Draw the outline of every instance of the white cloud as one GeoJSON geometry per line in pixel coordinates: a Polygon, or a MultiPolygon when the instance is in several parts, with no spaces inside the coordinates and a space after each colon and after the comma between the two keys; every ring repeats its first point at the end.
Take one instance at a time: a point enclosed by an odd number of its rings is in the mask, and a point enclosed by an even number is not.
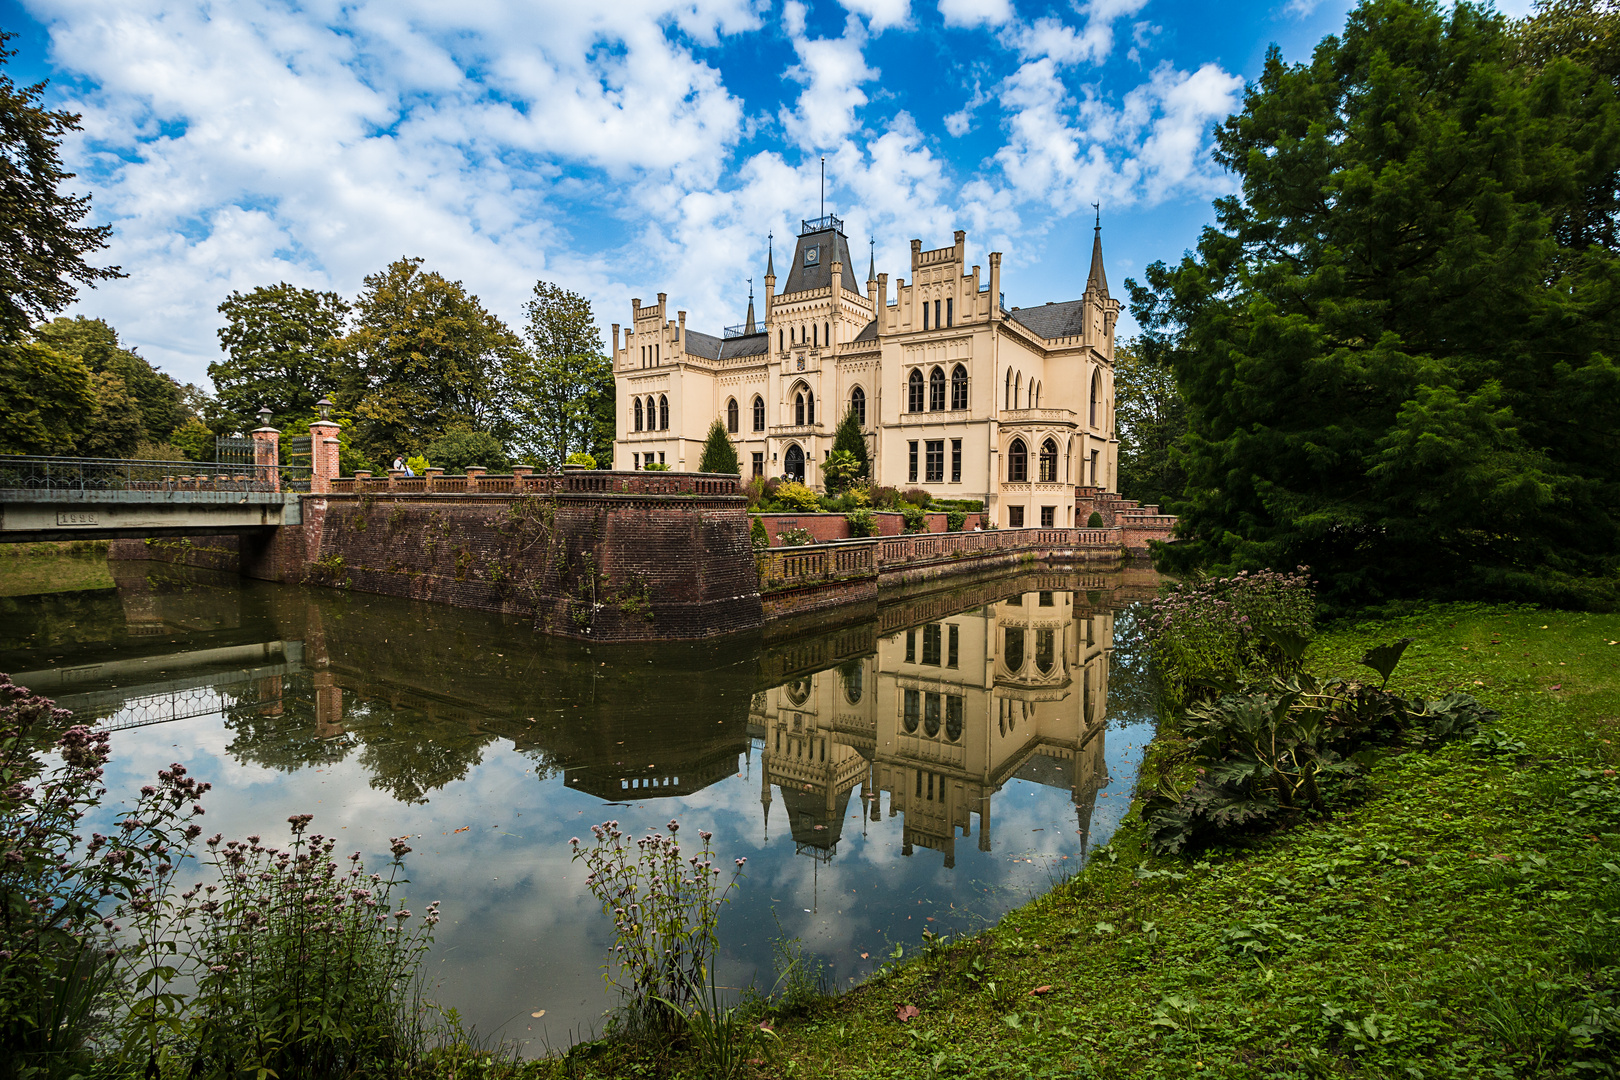
{"type": "Polygon", "coordinates": [[[939,0],[938,8],[946,26],[970,28],[977,26],[1001,26],[1013,20],[1014,14],[1010,0],[939,0]]]}
{"type": "Polygon", "coordinates": [[[1100,64],[1112,53],[1114,42],[1114,23],[1121,18],[1133,15],[1146,5],[1147,0],[1093,0],[1079,9],[1086,18],[1084,28],[1075,28],[1054,17],[1043,17],[1026,26],[1020,26],[1009,33],[1008,38],[1023,58],[1049,57],[1058,63],[1068,65],[1086,62],[1100,64]]]}
{"type": "Polygon", "coordinates": [[[780,118],[787,133],[805,150],[820,150],[830,148],[860,127],[856,112],[869,101],[860,86],[878,77],[879,72],[866,65],[863,52],[867,36],[858,16],[847,16],[844,34],[838,38],[811,39],[803,35],[803,8],[794,0],[789,0],[786,19],[799,62],[787,70],[786,75],[805,86],[793,110],[783,109],[780,118]]]}
{"type": "Polygon", "coordinates": [[[838,0],[847,11],[866,17],[872,31],[877,32],[890,28],[904,26],[910,19],[910,0],[838,0]]]}

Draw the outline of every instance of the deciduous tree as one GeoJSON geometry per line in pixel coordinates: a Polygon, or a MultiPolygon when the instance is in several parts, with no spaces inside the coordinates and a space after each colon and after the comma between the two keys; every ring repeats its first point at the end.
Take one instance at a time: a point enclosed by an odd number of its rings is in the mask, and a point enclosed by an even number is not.
{"type": "Polygon", "coordinates": [[[508,435],[504,410],[509,372],[522,350],[514,334],[460,285],[434,272],[423,272],[420,258],[405,258],[364,279],[364,289],[356,304],[356,325],[340,344],[339,403],[355,415],[353,438],[358,448],[375,460],[421,449],[455,424],[493,433],[503,443],[508,435]]]}
{"type": "Polygon", "coordinates": [[[258,409],[271,409],[271,425],[288,432],[293,424],[315,413],[317,401],[337,390],[338,343],[343,337],[350,306],[335,293],[299,288],[284,282],[255,288],[246,293],[234,292],[217,308],[227,321],[217,332],[226,359],[209,364],[209,374],[214,383],[220,412],[229,417],[232,430],[245,431],[258,426],[258,409]]]}
{"type": "Polygon", "coordinates": [[[96,403],[89,368],[78,358],[29,341],[0,344],[0,454],[70,454],[79,449],[78,443],[96,403]]]}
{"type": "Polygon", "coordinates": [[[1185,489],[1186,477],[1175,458],[1175,444],[1187,428],[1186,413],[1170,365],[1152,340],[1129,339],[1116,344],[1114,363],[1117,429],[1120,441],[1118,490],[1122,496],[1139,502],[1167,507],[1185,489]]]}
{"type": "MultiPolygon", "coordinates": [[[[85,259],[106,246],[111,227],[81,225],[90,210],[90,196],[61,193],[60,186],[75,176],[62,166],[58,148],[64,134],[79,129],[79,114],[45,109],[42,104],[45,82],[19,88],[0,70],[0,207],[5,208],[0,215],[0,340],[15,341],[23,337],[32,324],[65,308],[77,295],[76,283],[88,285],[122,276],[117,267],[93,267],[85,259]]],[[[15,36],[0,30],[0,66],[16,53],[4,46],[15,36]]]]}
{"type": "Polygon", "coordinates": [[[605,354],[589,300],[558,285],[539,280],[526,306],[526,347],[514,370],[512,404],[517,444],[543,468],[556,468],[575,452],[589,452],[599,463],[611,461],[614,435],[614,382],[610,360],[605,354]]]}

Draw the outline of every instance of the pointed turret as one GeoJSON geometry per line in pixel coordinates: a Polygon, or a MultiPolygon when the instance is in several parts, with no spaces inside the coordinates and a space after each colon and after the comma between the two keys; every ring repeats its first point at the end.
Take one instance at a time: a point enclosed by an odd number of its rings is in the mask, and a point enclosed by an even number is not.
{"type": "Polygon", "coordinates": [[[875,239],[869,237],[869,271],[867,281],[869,285],[876,282],[875,259],[875,239]]]}
{"type": "Polygon", "coordinates": [[[754,335],[757,331],[756,326],[752,280],[750,278],[750,289],[745,329],[745,335],[754,335]]]}
{"type": "Polygon", "coordinates": [[[766,275],[768,279],[774,279],[775,275],[774,268],[773,241],[773,234],[768,234],[768,261],[766,275]]]}
{"type": "Polygon", "coordinates": [[[1109,296],[1104,266],[1100,234],[1100,209],[1094,229],[1094,241],[1090,271],[1087,284],[1086,291],[1105,297],[1109,296]]]}

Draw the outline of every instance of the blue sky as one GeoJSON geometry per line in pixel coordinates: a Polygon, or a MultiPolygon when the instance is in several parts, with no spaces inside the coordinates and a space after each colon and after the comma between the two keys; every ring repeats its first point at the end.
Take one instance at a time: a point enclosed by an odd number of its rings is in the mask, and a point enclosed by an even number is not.
{"type": "MultiPolygon", "coordinates": [[[[612,3],[403,0],[164,2],[157,0],[0,0],[0,26],[16,34],[13,79],[51,78],[50,103],[84,113],[84,129],[64,151],[115,238],[108,256],[131,276],[84,293],[74,312],[107,318],[143,354],[184,381],[204,381],[217,352],[218,304],[231,292],[283,280],[354,296],[365,276],[408,254],[464,284],[515,329],[536,279],[555,281],[592,299],[600,325],[627,321],[630,299],[666,291],[695,327],[711,332],[743,318],[749,277],[762,278],[767,232],[786,238],[818,210],[818,160],[827,156],[828,208],[843,217],[855,252],[875,238],[879,270],[908,276],[910,238],[943,247],[956,227],[966,229],[971,262],[1001,249],[1009,305],[1073,298],[1084,289],[1093,201],[1101,202],[1110,282],[1116,295],[1153,260],[1178,258],[1210,218],[1209,201],[1233,186],[1208,160],[1210,127],[1235,108],[1272,42],[1294,61],[1343,24],[1344,0],[1208,3],[1137,0],[1024,3],[1017,0],[616,0],[612,3]]],[[[1500,8],[1521,15],[1530,0],[1507,0],[1500,8]]]]}

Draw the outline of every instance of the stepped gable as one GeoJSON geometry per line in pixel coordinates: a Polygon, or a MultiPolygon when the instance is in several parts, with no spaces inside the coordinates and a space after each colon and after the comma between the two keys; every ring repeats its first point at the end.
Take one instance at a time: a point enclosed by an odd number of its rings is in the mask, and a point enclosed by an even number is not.
{"type": "Polygon", "coordinates": [[[1081,336],[1084,332],[1084,300],[1077,300],[1049,303],[1038,307],[1013,309],[1008,317],[1044,339],[1051,340],[1056,338],[1081,336]]]}

